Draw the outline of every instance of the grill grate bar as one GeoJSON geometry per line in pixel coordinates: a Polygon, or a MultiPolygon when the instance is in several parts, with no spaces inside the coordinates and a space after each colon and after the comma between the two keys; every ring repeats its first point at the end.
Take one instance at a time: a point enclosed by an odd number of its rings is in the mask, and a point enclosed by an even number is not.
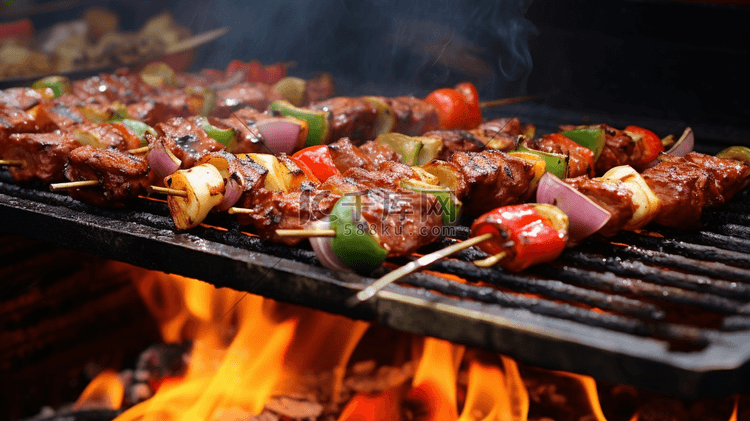
{"type": "Polygon", "coordinates": [[[663,266],[707,276],[719,278],[730,281],[747,282],[750,280],[750,270],[740,268],[722,263],[704,261],[673,254],[631,246],[626,246],[600,241],[588,243],[587,245],[591,245],[604,254],[612,254],[624,258],[632,258],[643,261],[655,266],[663,266]]]}
{"type": "Polygon", "coordinates": [[[693,259],[713,261],[719,262],[743,268],[750,269],[750,254],[735,251],[722,249],[714,246],[688,243],[669,238],[657,238],[632,232],[623,231],[619,233],[611,239],[613,241],[643,248],[672,253],[680,254],[693,259]]]}
{"type": "Polygon", "coordinates": [[[562,261],[586,268],[609,272],[623,277],[643,279],[657,284],[677,287],[692,291],[709,293],[729,298],[750,298],[750,285],[746,284],[716,279],[705,276],[665,270],[647,265],[640,261],[624,260],[619,257],[604,256],[573,249],[567,249],[562,256],[562,261]]]}
{"type": "Polygon", "coordinates": [[[674,287],[659,285],[637,279],[620,277],[610,273],[594,272],[562,264],[546,266],[535,267],[531,272],[538,275],[552,277],[573,284],[596,288],[605,289],[616,293],[629,294],[641,297],[683,305],[688,305],[724,314],[738,314],[746,312],[742,302],[706,293],[698,293],[674,287]]]}
{"type": "MultiPolygon", "coordinates": [[[[634,299],[609,294],[579,287],[550,279],[538,279],[504,273],[494,269],[480,268],[470,263],[451,259],[435,263],[429,268],[442,272],[462,277],[472,281],[484,281],[498,286],[505,287],[517,292],[523,292],[542,295],[558,300],[579,302],[587,305],[644,319],[659,320],[665,316],[664,311],[653,304],[634,299]]],[[[463,288],[453,292],[457,295],[468,294],[463,288]]],[[[473,296],[469,298],[481,299],[473,296]]],[[[453,283],[457,285],[465,285],[458,283],[453,283]]]]}
{"type": "Polygon", "coordinates": [[[404,281],[412,286],[418,287],[489,303],[496,303],[506,307],[513,307],[525,309],[537,314],[575,321],[589,325],[618,331],[641,336],[654,337],[691,344],[700,347],[709,344],[716,332],[710,330],[669,323],[650,323],[624,316],[598,312],[565,303],[559,303],[543,299],[515,294],[511,295],[491,287],[484,287],[462,284],[436,276],[423,273],[419,273],[408,276],[404,281]]]}
{"type": "Polygon", "coordinates": [[[750,254],[744,253],[750,249],[750,240],[703,230],[697,231],[681,231],[668,229],[664,229],[657,232],[659,232],[673,240],[696,244],[714,246],[721,249],[743,253],[746,257],[746,260],[750,261],[750,254]]]}

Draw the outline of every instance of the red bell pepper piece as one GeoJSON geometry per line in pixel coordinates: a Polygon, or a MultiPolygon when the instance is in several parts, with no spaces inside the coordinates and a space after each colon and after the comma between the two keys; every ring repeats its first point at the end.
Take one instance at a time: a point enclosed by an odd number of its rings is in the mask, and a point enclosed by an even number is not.
{"type": "Polygon", "coordinates": [[[444,130],[463,129],[467,127],[467,116],[466,112],[467,106],[467,102],[465,98],[461,93],[454,89],[447,88],[443,88],[434,91],[425,98],[425,101],[433,105],[437,109],[439,117],[439,128],[444,130]]]}
{"type": "Polygon", "coordinates": [[[505,252],[505,257],[497,263],[506,270],[516,272],[533,265],[554,260],[561,254],[567,244],[567,228],[555,227],[550,219],[544,216],[532,205],[524,204],[498,208],[483,215],[474,222],[471,229],[472,236],[478,236],[489,233],[495,236],[477,245],[480,249],[493,256],[505,252]]]}
{"type": "Polygon", "coordinates": [[[466,101],[466,110],[465,125],[464,129],[469,130],[477,128],[482,122],[482,114],[480,105],[478,92],[475,86],[469,82],[464,82],[455,86],[456,90],[463,95],[466,101]]]}
{"type": "Polygon", "coordinates": [[[624,131],[627,134],[633,139],[642,143],[642,148],[643,152],[638,166],[646,164],[656,159],[660,153],[665,150],[660,138],[656,134],[649,130],[638,126],[627,126],[624,131]]]}
{"type": "Polygon", "coordinates": [[[300,162],[309,169],[320,182],[324,182],[331,176],[338,174],[339,172],[332,159],[329,151],[327,145],[315,145],[303,149],[299,151],[292,156],[296,162],[300,162]]]}
{"type": "Polygon", "coordinates": [[[265,67],[265,71],[266,75],[265,83],[270,84],[274,84],[286,76],[286,68],[283,64],[277,63],[265,67]]]}

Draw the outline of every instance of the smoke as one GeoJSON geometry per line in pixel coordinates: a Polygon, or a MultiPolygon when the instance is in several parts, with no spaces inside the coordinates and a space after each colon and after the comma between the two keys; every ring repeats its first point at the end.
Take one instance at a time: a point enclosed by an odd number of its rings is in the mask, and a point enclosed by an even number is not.
{"type": "Polygon", "coordinates": [[[436,1],[432,0],[397,1],[379,0],[283,0],[272,2],[245,2],[225,0],[197,1],[182,0],[171,8],[177,19],[198,32],[222,26],[231,27],[230,32],[221,39],[200,50],[195,68],[209,67],[222,68],[232,59],[250,60],[257,59],[264,63],[294,61],[298,65],[290,73],[307,78],[317,70],[334,74],[341,93],[350,95],[380,93],[388,95],[409,94],[422,95],[437,87],[448,86],[465,80],[475,83],[484,98],[524,94],[532,63],[528,43],[537,30],[525,17],[530,0],[469,1],[453,0],[436,1]]]}

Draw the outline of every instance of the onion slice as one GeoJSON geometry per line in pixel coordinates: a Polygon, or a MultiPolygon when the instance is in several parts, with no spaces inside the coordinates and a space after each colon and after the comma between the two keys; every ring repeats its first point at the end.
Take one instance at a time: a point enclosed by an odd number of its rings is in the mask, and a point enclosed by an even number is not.
{"type": "Polygon", "coordinates": [[[158,179],[163,179],[177,171],[181,165],[181,160],[174,155],[165,145],[163,141],[157,140],[151,144],[147,157],[148,164],[154,171],[158,179]]]}
{"type": "Polygon", "coordinates": [[[569,240],[574,243],[593,234],[603,227],[611,219],[611,214],[583,194],[550,173],[545,173],[539,182],[536,199],[538,203],[551,204],[559,208],[568,215],[569,223],[569,240]]]}
{"type": "Polygon", "coordinates": [[[235,205],[245,191],[245,179],[240,173],[233,173],[226,179],[224,196],[222,200],[215,208],[218,211],[224,211],[235,205]]]}
{"type": "MultiPolygon", "coordinates": [[[[683,157],[693,151],[695,142],[693,130],[688,126],[683,132],[678,141],[674,143],[670,149],[663,153],[672,156],[683,157]]],[[[657,158],[647,164],[645,168],[650,168],[658,164],[662,159],[657,158]]]]}
{"type": "Polygon", "coordinates": [[[299,125],[294,122],[287,119],[279,118],[257,121],[256,126],[261,135],[266,145],[272,153],[276,154],[284,152],[290,154],[296,149],[299,134],[301,129],[299,125]]]}
{"type": "MultiPolygon", "coordinates": [[[[312,247],[322,265],[327,268],[338,271],[344,271],[351,272],[351,270],[334,252],[331,243],[332,239],[329,237],[311,237],[309,240],[312,247]]],[[[326,218],[313,222],[309,224],[310,229],[319,230],[325,230],[330,229],[330,221],[328,216],[326,218]]]]}

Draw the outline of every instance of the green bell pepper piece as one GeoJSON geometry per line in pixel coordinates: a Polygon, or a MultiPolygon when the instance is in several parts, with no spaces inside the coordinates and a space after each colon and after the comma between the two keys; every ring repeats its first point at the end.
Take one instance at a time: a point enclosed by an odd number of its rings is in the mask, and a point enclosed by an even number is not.
{"type": "Polygon", "coordinates": [[[147,146],[148,144],[145,138],[145,134],[148,133],[155,137],[158,137],[156,130],[150,126],[140,121],[131,119],[125,119],[118,121],[118,122],[123,124],[139,138],[141,142],[141,146],[147,146]]]}
{"type": "Polygon", "coordinates": [[[444,227],[454,225],[458,220],[462,206],[462,202],[458,200],[451,190],[445,187],[437,186],[415,180],[406,180],[401,182],[401,187],[412,191],[426,193],[435,196],[439,204],[444,227]]]}
{"type": "Polygon", "coordinates": [[[603,128],[599,126],[586,126],[563,132],[561,134],[581,145],[590,149],[594,152],[594,161],[596,161],[602,152],[606,141],[605,132],[603,128]]]}
{"type": "Polygon", "coordinates": [[[387,256],[389,252],[379,244],[368,231],[368,224],[361,216],[361,197],[356,195],[346,195],[337,202],[330,215],[330,228],[336,231],[336,236],[331,238],[331,245],[334,252],[348,267],[357,272],[368,272],[380,266],[387,256]]]}
{"type": "Polygon", "coordinates": [[[199,117],[197,120],[199,126],[209,136],[226,147],[227,151],[231,152],[237,145],[237,133],[234,128],[222,129],[213,125],[204,117],[199,117]]]}
{"type": "Polygon", "coordinates": [[[540,151],[527,148],[521,144],[519,144],[515,151],[529,153],[539,156],[544,159],[546,166],[546,171],[551,173],[557,177],[563,180],[568,176],[568,157],[565,155],[540,151]]]}
{"type": "Polygon", "coordinates": [[[725,149],[718,153],[716,157],[736,160],[745,163],[750,164],[750,148],[743,146],[732,146],[725,149]]]}
{"type": "Polygon", "coordinates": [[[70,81],[67,77],[61,76],[49,76],[44,78],[43,78],[36,81],[32,84],[32,88],[42,88],[46,87],[51,88],[56,99],[66,93],[71,93],[71,86],[70,81]]]}

